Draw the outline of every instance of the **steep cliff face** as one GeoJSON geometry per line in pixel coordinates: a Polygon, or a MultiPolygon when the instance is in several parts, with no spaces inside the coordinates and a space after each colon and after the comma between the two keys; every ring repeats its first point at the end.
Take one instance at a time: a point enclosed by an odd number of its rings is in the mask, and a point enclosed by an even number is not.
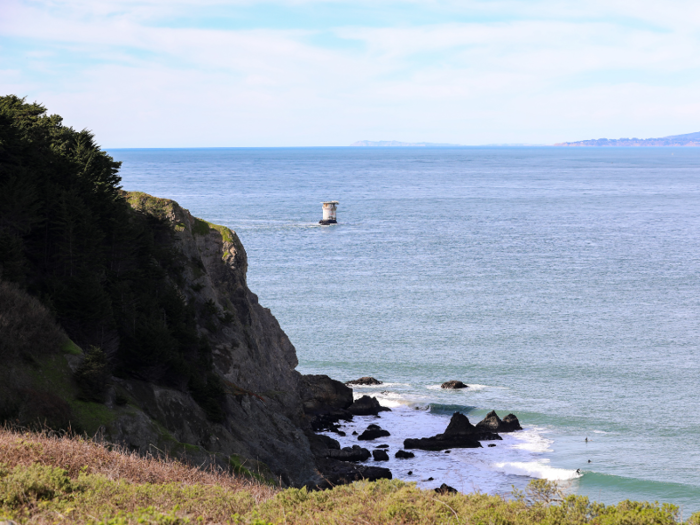
{"type": "Polygon", "coordinates": [[[175,230],[173,248],[183,265],[178,290],[195,309],[199,334],[211,345],[214,371],[222,378],[224,397],[221,401],[224,414],[222,422],[213,422],[189,392],[131,378],[116,378],[107,406],[117,412],[116,417],[103,427],[107,438],[143,451],[154,448],[198,458],[215,454],[219,462],[228,457],[235,468],[241,465],[252,472],[281,479],[284,483],[298,485],[317,482],[319,478],[305,431],[308,427],[299,394],[300,374],[294,370],[297,364],[295,349],[269,310],[261,306],[246,284],[247,258],[244,248],[236,234],[228,228],[210,224],[194,217],[174,201],[160,199],[141,193],[131,193],[124,195],[135,211],[168,221],[175,230]],[[129,401],[128,406],[119,406],[125,399],[129,401]]]}

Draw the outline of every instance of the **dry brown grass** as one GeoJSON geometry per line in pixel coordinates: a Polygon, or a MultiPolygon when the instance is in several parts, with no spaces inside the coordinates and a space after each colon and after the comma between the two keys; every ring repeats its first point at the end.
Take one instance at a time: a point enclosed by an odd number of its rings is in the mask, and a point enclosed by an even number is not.
{"type": "Polygon", "coordinates": [[[51,432],[36,433],[8,428],[0,428],[0,463],[10,468],[18,466],[29,466],[36,463],[48,466],[64,469],[70,478],[76,478],[81,474],[95,474],[104,476],[110,480],[118,480],[134,483],[146,483],[159,484],[175,482],[186,485],[216,485],[228,490],[250,492],[258,503],[275,495],[279,489],[250,479],[223,471],[214,467],[204,470],[167,458],[140,455],[120,447],[78,437],[71,437],[51,432]]]}

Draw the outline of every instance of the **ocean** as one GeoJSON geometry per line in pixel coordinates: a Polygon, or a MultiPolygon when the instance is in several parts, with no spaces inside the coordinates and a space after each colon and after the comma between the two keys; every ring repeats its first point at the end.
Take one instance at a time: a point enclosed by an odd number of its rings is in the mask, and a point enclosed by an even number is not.
{"type": "MultiPolygon", "coordinates": [[[[697,416],[700,336],[700,148],[345,148],[109,149],[122,164],[123,188],[174,199],[198,217],[233,228],[239,235],[249,256],[248,284],[278,320],[296,347],[301,373],[326,374],[342,382],[371,374],[385,384],[355,389],[356,395],[371,394],[393,409],[377,422],[393,434],[381,442],[389,444],[393,475],[429,489],[444,482],[464,492],[506,494],[536,478],[555,480],[566,490],[609,504],[626,499],[672,502],[680,506],[685,518],[700,508],[700,420],[697,416]],[[453,411],[462,411],[474,424],[493,408],[501,415],[516,413],[525,431],[508,434],[492,448],[452,450],[450,454],[418,451],[412,461],[393,458],[405,437],[423,437],[443,432],[453,411]],[[338,200],[338,225],[320,226],[322,200],[338,200]],[[438,385],[454,378],[470,385],[465,391],[445,391],[438,385]]],[[[342,445],[356,443],[352,430],[362,431],[373,418],[367,417],[346,426],[342,445]]]]}

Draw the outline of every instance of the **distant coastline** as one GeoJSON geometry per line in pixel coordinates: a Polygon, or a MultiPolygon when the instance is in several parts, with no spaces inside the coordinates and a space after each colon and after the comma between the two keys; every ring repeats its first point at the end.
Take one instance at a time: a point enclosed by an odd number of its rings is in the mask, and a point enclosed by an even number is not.
{"type": "Polygon", "coordinates": [[[567,147],[680,147],[700,147],[700,132],[670,136],[659,138],[652,138],[644,139],[632,138],[610,139],[605,138],[586,140],[574,142],[566,142],[554,144],[554,146],[567,147]]]}
{"type": "Polygon", "coordinates": [[[463,146],[458,144],[440,143],[419,142],[415,143],[394,141],[375,141],[363,140],[355,142],[350,145],[352,147],[460,147],[463,146]]]}

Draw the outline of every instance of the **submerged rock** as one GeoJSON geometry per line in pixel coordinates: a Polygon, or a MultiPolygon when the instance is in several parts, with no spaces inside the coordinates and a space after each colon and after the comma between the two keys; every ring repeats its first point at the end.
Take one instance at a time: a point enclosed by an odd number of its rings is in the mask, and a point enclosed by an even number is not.
{"type": "Polygon", "coordinates": [[[386,451],[382,449],[377,449],[379,450],[374,450],[372,451],[372,455],[375,461],[388,461],[389,457],[386,451]]]}
{"type": "Polygon", "coordinates": [[[431,450],[435,451],[456,448],[482,448],[480,441],[485,440],[500,440],[502,439],[498,434],[491,432],[478,429],[469,422],[468,418],[459,412],[455,412],[452,417],[448,426],[444,433],[432,437],[416,439],[406,439],[404,442],[404,448],[409,449],[414,449],[431,450]]]}
{"type": "Polygon", "coordinates": [[[391,409],[381,406],[376,398],[365,395],[355,401],[347,410],[354,415],[377,415],[383,411],[390,411],[391,409]]]}
{"type": "Polygon", "coordinates": [[[374,424],[370,424],[366,430],[358,437],[358,440],[373,440],[379,437],[384,437],[392,435],[389,432],[374,424]]]}
{"type": "Polygon", "coordinates": [[[407,459],[414,458],[415,454],[413,452],[403,451],[405,450],[400,450],[396,452],[395,457],[399,459],[407,459]]]}
{"type": "Polygon", "coordinates": [[[494,432],[513,432],[522,429],[516,416],[512,414],[508,414],[502,421],[498,416],[495,411],[490,411],[483,420],[476,424],[476,428],[479,430],[494,432]]]}
{"type": "Polygon", "coordinates": [[[468,388],[468,385],[467,385],[461,381],[457,380],[451,380],[443,383],[441,386],[442,389],[461,389],[468,388]]]}
{"type": "Polygon", "coordinates": [[[380,385],[384,383],[370,376],[366,376],[355,380],[348,381],[344,384],[349,385],[360,385],[365,386],[380,385]]]}

